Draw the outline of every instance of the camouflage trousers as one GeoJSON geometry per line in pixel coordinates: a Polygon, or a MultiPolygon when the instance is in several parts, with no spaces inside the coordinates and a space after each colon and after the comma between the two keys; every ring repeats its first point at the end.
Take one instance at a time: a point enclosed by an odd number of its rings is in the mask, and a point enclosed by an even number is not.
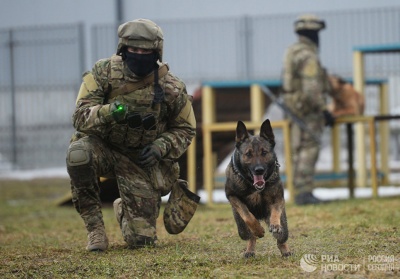
{"type": "MultiPolygon", "coordinates": [[[[296,194],[307,192],[311,192],[314,188],[314,184],[313,180],[315,172],[315,166],[319,156],[320,146],[314,139],[309,132],[301,130],[299,126],[292,122],[291,127],[291,143],[294,169],[293,178],[296,194]]],[[[315,137],[321,139],[325,121],[321,114],[306,116],[303,120],[314,134],[315,137]]]]}
{"type": "Polygon", "coordinates": [[[153,171],[142,169],[129,158],[121,153],[109,148],[102,140],[96,137],[86,136],[72,143],[68,149],[67,160],[67,167],[71,182],[71,187],[73,204],[83,220],[87,229],[89,232],[100,226],[104,226],[101,208],[99,181],[99,177],[105,176],[111,173],[116,178],[122,203],[122,216],[120,226],[124,240],[132,247],[140,246],[153,243],[156,239],[156,220],[158,216],[161,202],[161,195],[166,193],[172,186],[172,181],[176,181],[177,175],[170,166],[169,173],[173,173],[173,177],[170,177],[170,182],[161,189],[155,186],[157,184],[154,180],[153,171]]]}

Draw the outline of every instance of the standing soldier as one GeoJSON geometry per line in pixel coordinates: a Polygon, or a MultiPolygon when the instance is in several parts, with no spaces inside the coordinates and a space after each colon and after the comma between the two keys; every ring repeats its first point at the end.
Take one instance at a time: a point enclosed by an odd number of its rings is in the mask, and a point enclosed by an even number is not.
{"type": "Polygon", "coordinates": [[[297,117],[303,120],[303,121],[314,134],[312,135],[295,124],[291,125],[291,138],[293,153],[295,191],[296,191],[295,201],[297,205],[316,204],[322,202],[312,194],[313,187],[313,178],[315,171],[315,166],[318,158],[320,147],[319,143],[322,135],[324,125],[332,126],[334,122],[334,117],[326,110],[326,98],[325,94],[331,92],[327,75],[319,60],[318,52],[319,42],[319,31],[325,28],[325,22],[314,15],[301,15],[295,22],[294,27],[295,31],[298,35],[298,41],[287,49],[284,60],[283,85],[285,103],[297,117]]]}
{"type": "Polygon", "coordinates": [[[156,240],[156,220],[159,214],[161,197],[171,192],[164,214],[165,227],[169,233],[178,233],[183,230],[196,210],[199,197],[187,190],[187,182],[179,179],[179,167],[177,160],[187,149],[195,135],[195,118],[191,103],[191,98],[187,94],[185,84],[168,70],[168,65],[162,63],[163,45],[163,33],[159,26],[147,19],[137,19],[120,25],[118,29],[119,41],[116,54],[110,58],[99,60],[94,66],[91,72],[85,72],[76,103],[76,108],[72,117],[73,124],[76,130],[67,153],[67,167],[71,182],[71,188],[74,206],[82,218],[88,232],[88,244],[86,249],[90,251],[104,251],[109,246],[102,215],[99,193],[99,177],[115,177],[118,185],[120,196],[114,203],[114,210],[124,239],[131,248],[153,245],[156,240]]]}

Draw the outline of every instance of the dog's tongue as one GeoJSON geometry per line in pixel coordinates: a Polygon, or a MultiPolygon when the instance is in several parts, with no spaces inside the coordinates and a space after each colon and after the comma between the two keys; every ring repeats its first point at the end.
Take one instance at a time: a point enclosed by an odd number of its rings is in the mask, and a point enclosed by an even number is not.
{"type": "Polygon", "coordinates": [[[265,184],[265,179],[264,181],[263,175],[254,175],[253,178],[253,185],[257,187],[263,187],[265,184]]]}

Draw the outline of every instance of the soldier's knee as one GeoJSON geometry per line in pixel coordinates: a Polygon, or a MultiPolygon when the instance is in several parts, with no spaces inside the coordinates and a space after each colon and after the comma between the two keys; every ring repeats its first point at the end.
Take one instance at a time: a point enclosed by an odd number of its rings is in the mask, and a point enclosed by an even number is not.
{"type": "Polygon", "coordinates": [[[67,165],[67,170],[71,179],[75,181],[74,185],[79,188],[82,182],[91,181],[94,175],[94,172],[91,161],[91,156],[90,151],[82,141],[76,141],[71,144],[68,149],[66,161],[67,165]],[[78,184],[77,181],[81,181],[78,184]]]}
{"type": "Polygon", "coordinates": [[[67,154],[67,159],[66,159],[68,168],[69,167],[74,167],[78,166],[87,165],[90,161],[90,154],[86,147],[84,143],[80,141],[76,141],[76,142],[71,143],[68,149],[67,154]]]}

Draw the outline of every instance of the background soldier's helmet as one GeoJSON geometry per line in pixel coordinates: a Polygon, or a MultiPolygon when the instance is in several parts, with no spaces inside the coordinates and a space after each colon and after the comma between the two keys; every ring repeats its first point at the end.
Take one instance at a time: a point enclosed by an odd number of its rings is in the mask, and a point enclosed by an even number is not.
{"type": "Polygon", "coordinates": [[[120,25],[118,29],[118,34],[119,40],[117,50],[117,55],[121,55],[123,49],[129,46],[147,49],[153,49],[157,51],[159,55],[159,60],[162,61],[163,43],[163,33],[161,29],[157,24],[150,20],[146,19],[135,19],[137,20],[130,21],[120,25]]]}
{"type": "Polygon", "coordinates": [[[324,21],[315,15],[311,14],[305,14],[300,16],[299,16],[297,20],[294,22],[294,26],[295,32],[297,32],[303,30],[309,30],[318,31],[324,29],[326,26],[324,21]]]}

